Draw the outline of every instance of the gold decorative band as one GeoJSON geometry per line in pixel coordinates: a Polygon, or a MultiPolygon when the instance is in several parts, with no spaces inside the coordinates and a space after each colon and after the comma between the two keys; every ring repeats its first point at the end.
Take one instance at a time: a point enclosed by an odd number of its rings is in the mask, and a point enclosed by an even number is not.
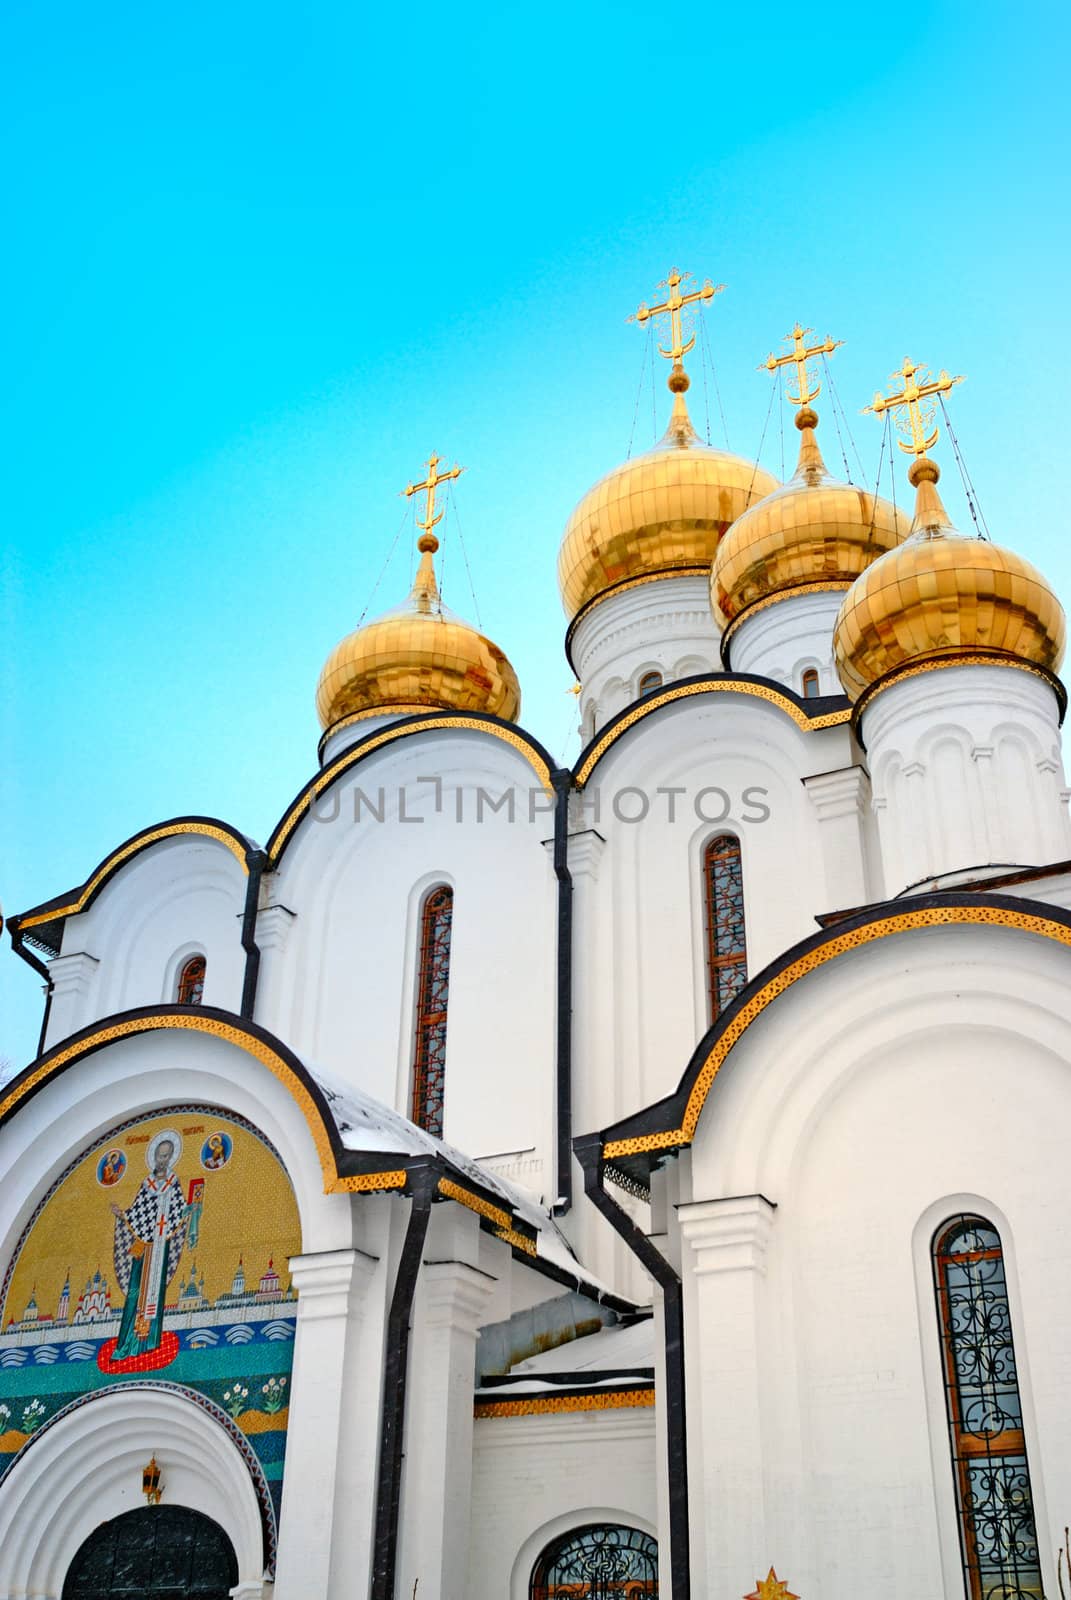
{"type": "Polygon", "coordinates": [[[1010,927],[1071,947],[1071,928],[1053,920],[1028,913],[981,905],[930,907],[885,917],[844,933],[815,948],[782,969],[749,999],[711,1048],[692,1087],[681,1127],[638,1137],[610,1141],[603,1147],[604,1160],[691,1144],[708,1092],[730,1051],[749,1026],[777,998],[801,978],[838,957],[890,935],[918,929],[958,924],[1010,927]]]}
{"type": "Polygon", "coordinates": [[[599,1410],[613,1410],[654,1407],[656,1402],[655,1389],[641,1389],[610,1391],[602,1390],[590,1393],[529,1397],[522,1400],[502,1401],[475,1400],[474,1405],[474,1417],[478,1420],[587,1412],[599,1410]]]}
{"type": "Polygon", "coordinates": [[[129,841],[105,860],[75,899],[68,904],[19,919],[19,926],[22,930],[79,913],[89,901],[101,883],[126,860],[152,844],[166,838],[185,835],[201,835],[223,844],[238,860],[244,872],[248,872],[245,851],[236,839],[223,829],[205,823],[182,822],[164,825],[129,841]]]}
{"type": "Polygon", "coordinates": [[[274,835],[271,845],[273,865],[277,862],[292,832],[313,803],[338,777],[376,750],[413,734],[444,729],[466,729],[490,735],[517,750],[533,769],[547,794],[553,794],[554,790],[549,766],[518,733],[512,730],[474,717],[444,715],[436,717],[428,717],[418,723],[405,723],[381,730],[356,747],[341,753],[315,780],[284,817],[274,835]]]}
{"type": "Polygon", "coordinates": [[[573,617],[568,627],[565,644],[566,654],[571,663],[570,649],[573,636],[581,621],[600,604],[620,594],[656,581],[682,577],[694,577],[709,578],[710,564],[683,563],[678,566],[668,566],[621,581],[593,596],[583,604],[573,617]]]}
{"type": "Polygon", "coordinates": [[[339,719],[328,727],[321,736],[318,745],[318,754],[322,752],[329,740],[346,728],[359,722],[377,717],[400,717],[425,713],[434,710],[434,707],[414,702],[385,706],[367,708],[350,714],[339,719]]]}
{"type": "Polygon", "coordinates": [[[672,686],[648,696],[639,703],[597,741],[575,775],[576,788],[583,787],[595,766],[610,747],[635,724],[661,707],[677,700],[710,693],[735,693],[765,700],[785,712],[804,732],[846,723],[851,719],[850,707],[811,718],[787,695],[770,686],[733,678],[718,678],[672,686]]]}
{"type": "Polygon", "coordinates": [[[846,579],[830,579],[822,581],[815,581],[784,587],[745,606],[726,626],[721,639],[721,649],[723,661],[728,644],[741,625],[756,614],[780,602],[801,595],[826,592],[831,593],[844,592],[851,588],[854,580],[846,579]]]}
{"type": "Polygon", "coordinates": [[[510,1212],[471,1192],[449,1179],[441,1178],[437,1186],[438,1192],[445,1198],[452,1199],[488,1220],[494,1225],[497,1237],[533,1256],[537,1253],[535,1242],[516,1231],[513,1226],[514,1219],[510,1212]]]}
{"type": "Polygon", "coordinates": [[[1040,678],[1052,688],[1059,702],[1062,716],[1066,697],[1061,683],[1054,673],[1039,665],[998,652],[960,651],[954,647],[921,659],[910,661],[894,668],[866,687],[854,705],[852,714],[853,726],[857,728],[866,708],[879,692],[901,681],[947,667],[975,665],[1005,667],[1024,672],[1040,678]]]}
{"type": "MultiPolygon", "coordinates": [[[[232,1024],[194,1013],[167,1012],[144,1018],[131,1018],[99,1029],[92,1034],[58,1051],[26,1078],[12,1086],[0,1100],[0,1119],[8,1114],[35,1089],[68,1063],[112,1042],[141,1034],[169,1029],[179,1029],[222,1039],[255,1058],[286,1086],[302,1112],[319,1156],[326,1194],[351,1188],[351,1180],[339,1177],[329,1136],[315,1101],[305,1084],[284,1059],[266,1043],[232,1024]]],[[[369,1187],[401,1187],[405,1181],[405,1173],[398,1172],[368,1175],[374,1181],[369,1187]]]]}

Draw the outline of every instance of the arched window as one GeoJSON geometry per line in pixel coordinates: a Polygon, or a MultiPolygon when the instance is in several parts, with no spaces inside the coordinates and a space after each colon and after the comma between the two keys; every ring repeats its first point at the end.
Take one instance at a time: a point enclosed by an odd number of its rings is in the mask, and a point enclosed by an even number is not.
{"type": "Polygon", "coordinates": [[[529,1589],[530,1600],[612,1600],[635,1600],[658,1595],[658,1566],[657,1543],[653,1537],[637,1529],[620,1525],[598,1525],[572,1530],[547,1547],[536,1562],[529,1589]]]}
{"type": "Polygon", "coordinates": [[[448,886],[438,886],[426,896],[423,907],[417,983],[412,1100],[412,1120],[433,1135],[442,1136],[453,894],[448,886]]]}
{"type": "Polygon", "coordinates": [[[206,958],[202,955],[195,955],[187,960],[181,968],[178,979],[176,1000],[178,1004],[202,1005],[206,971],[206,958]]]}
{"type": "Polygon", "coordinates": [[[710,1021],[714,1021],[747,982],[745,922],[740,842],[733,835],[716,836],[706,847],[703,859],[710,1011],[710,1021]]]}
{"type": "Polygon", "coordinates": [[[820,689],[819,672],[814,668],[807,668],[802,675],[802,697],[808,699],[820,697],[820,689]]]}
{"type": "Polygon", "coordinates": [[[642,675],[638,684],[638,696],[642,698],[650,695],[663,686],[663,674],[657,670],[650,670],[642,675]]]}
{"type": "Polygon", "coordinates": [[[960,1541],[967,1596],[972,1600],[1002,1600],[1043,1593],[1003,1255],[999,1234],[991,1224],[976,1216],[960,1216],[942,1226],[934,1240],[933,1261],[944,1367],[944,1382],[960,1527],[960,1541]]]}

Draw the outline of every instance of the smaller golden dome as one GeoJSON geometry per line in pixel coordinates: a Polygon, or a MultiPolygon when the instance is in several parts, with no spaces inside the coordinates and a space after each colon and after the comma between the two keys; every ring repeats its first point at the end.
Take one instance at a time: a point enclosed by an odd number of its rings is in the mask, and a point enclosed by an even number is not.
{"type": "Polygon", "coordinates": [[[418,542],[421,558],[411,594],[404,604],[357,629],[338,644],[326,661],[317,688],[317,712],[325,730],[354,713],[380,711],[386,713],[441,709],[463,712],[484,712],[515,722],[520,711],[520,688],[515,672],[503,651],[443,605],[440,598],[432,560],[440,542],[435,535],[426,531],[418,542]]]}
{"type": "Polygon", "coordinates": [[[965,536],[951,526],[937,490],[939,468],[922,455],[913,463],[908,476],[917,489],[916,511],[910,538],[867,568],[845,596],[834,630],[835,663],[846,693],[855,702],[907,664],[980,655],[1032,664],[1055,673],[1063,657],[1066,632],[1064,610],[1044,577],[1021,555],[977,537],[965,536]]]}
{"type": "Polygon", "coordinates": [[[683,400],[690,380],[677,362],[668,381],[675,398],[669,427],[657,446],[614,469],[590,489],[577,506],[566,527],[559,553],[558,575],[563,604],[571,620],[590,603],[621,584],[677,574],[706,573],[723,533],[746,508],[776,486],[776,479],[751,461],[700,443],[683,400]]]}
{"type": "Polygon", "coordinates": [[[712,610],[717,624],[730,627],[725,640],[748,611],[774,596],[802,589],[809,591],[846,589],[872,561],[908,537],[910,520],[890,502],[835,479],[828,473],[815,438],[817,415],[808,405],[796,413],[796,425],[801,431],[800,454],[794,477],[744,512],[720,542],[710,575],[712,610]]]}

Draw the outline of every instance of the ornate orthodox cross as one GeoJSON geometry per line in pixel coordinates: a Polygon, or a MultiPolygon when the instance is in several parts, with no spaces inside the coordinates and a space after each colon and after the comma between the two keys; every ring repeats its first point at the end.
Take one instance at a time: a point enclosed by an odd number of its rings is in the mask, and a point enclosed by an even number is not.
{"type": "Polygon", "coordinates": [[[458,478],[466,468],[457,465],[441,474],[436,470],[442,458],[434,453],[427,463],[428,473],[424,481],[415,484],[409,483],[403,492],[407,498],[422,492],[427,492],[427,501],[424,520],[417,518],[417,525],[427,533],[443,519],[445,508],[435,514],[435,499],[436,489],[439,484],[458,478]]]}
{"type": "Polygon", "coordinates": [[[657,286],[669,291],[666,299],[658,305],[641,304],[636,313],[626,320],[643,324],[653,317],[668,315],[670,319],[671,346],[668,350],[658,345],[660,355],[678,364],[695,345],[696,339],[694,334],[686,344],[683,340],[682,311],[689,305],[710,300],[725,287],[722,283],[716,286],[708,278],[699,289],[681,294],[681,285],[692,279],[690,272],[683,274],[673,267],[666,280],[657,286]]]}
{"type": "Polygon", "coordinates": [[[778,357],[771,353],[758,370],[767,370],[772,373],[782,366],[795,365],[798,394],[792,394],[790,373],[786,387],[786,394],[791,403],[798,407],[807,407],[820,394],[821,382],[814,380],[808,361],[817,356],[831,353],[843,344],[844,340],[834,340],[829,336],[824,340],[809,347],[805,344],[807,335],[813,333],[813,328],[804,329],[797,321],[791,334],[785,336],[786,342],[792,341],[792,348],[778,357]]]}
{"type": "Polygon", "coordinates": [[[872,404],[863,410],[879,414],[892,411],[895,425],[909,442],[897,441],[901,450],[917,457],[924,455],[938,439],[939,429],[934,421],[935,409],[928,397],[947,392],[963,379],[963,375],[951,376],[943,368],[936,379],[930,379],[928,368],[916,365],[906,357],[901,369],[891,375],[893,380],[902,379],[900,390],[887,395],[876,394],[872,404]]]}

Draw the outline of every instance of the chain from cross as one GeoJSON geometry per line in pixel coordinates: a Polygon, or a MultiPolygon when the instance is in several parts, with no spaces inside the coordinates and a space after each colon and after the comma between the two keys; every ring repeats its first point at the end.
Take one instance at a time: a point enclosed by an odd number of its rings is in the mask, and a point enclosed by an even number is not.
{"type": "Polygon", "coordinates": [[[708,301],[725,288],[724,284],[714,285],[709,278],[696,291],[680,293],[680,286],[693,278],[691,273],[682,274],[675,268],[671,268],[667,279],[657,287],[669,291],[666,299],[661,304],[649,306],[644,302],[627,321],[644,324],[652,317],[668,315],[670,319],[671,347],[666,349],[659,345],[659,353],[665,358],[679,364],[684,355],[692,350],[696,342],[694,333],[686,344],[683,337],[682,310],[698,302],[708,301]]]}
{"type": "Polygon", "coordinates": [[[424,520],[417,518],[417,526],[429,533],[442,519],[445,514],[445,507],[435,514],[435,493],[438,485],[458,478],[467,469],[458,465],[442,473],[438,473],[437,468],[442,458],[433,453],[427,464],[428,474],[424,481],[415,484],[409,483],[403,492],[407,498],[422,492],[428,494],[424,520]]]}
{"type": "Polygon", "coordinates": [[[791,387],[792,379],[790,374],[785,388],[787,397],[792,404],[798,407],[806,407],[821,393],[821,381],[815,381],[807,363],[816,356],[830,354],[843,344],[844,340],[833,340],[831,336],[807,348],[806,336],[814,332],[813,328],[803,328],[797,321],[791,333],[785,336],[786,342],[792,341],[792,348],[778,357],[771,353],[757,370],[767,370],[773,373],[782,366],[795,365],[798,394],[793,394],[791,387]]]}
{"type": "Polygon", "coordinates": [[[897,441],[899,448],[906,454],[922,456],[935,444],[939,436],[939,428],[934,422],[935,408],[928,400],[929,396],[946,393],[963,380],[963,375],[951,376],[943,368],[936,379],[930,379],[928,368],[914,364],[909,358],[905,358],[902,367],[891,375],[892,380],[902,379],[900,390],[888,395],[876,394],[872,404],[863,410],[879,415],[891,411],[896,426],[909,442],[897,441]]]}

